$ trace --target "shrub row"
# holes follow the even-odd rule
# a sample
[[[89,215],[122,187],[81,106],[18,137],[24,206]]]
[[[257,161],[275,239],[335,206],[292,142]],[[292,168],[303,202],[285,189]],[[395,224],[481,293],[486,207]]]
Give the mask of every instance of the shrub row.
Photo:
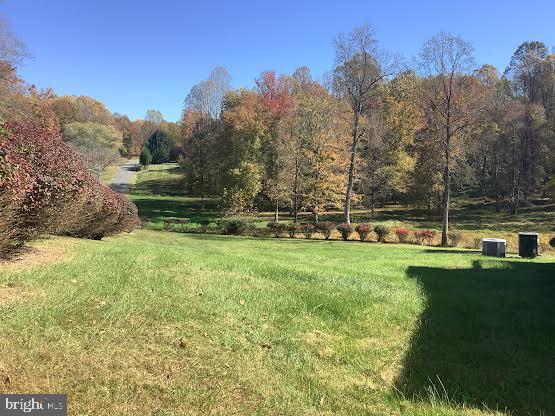
[[[46,233],[96,239],[126,231],[130,231],[138,225],[137,209],[126,197],[112,190],[101,183],[89,172],[79,155],[59,138],[45,129],[22,123],[13,123],[0,126],[0,256],[5,256],[39,234]]]
[[[411,230],[403,227],[395,228],[383,225],[376,225],[361,223],[356,225],[345,223],[336,224],[330,221],[325,221],[314,223],[291,223],[271,222],[267,224],[267,232],[256,228],[255,223],[252,219],[241,217],[223,219],[217,222],[215,227],[209,228],[209,220],[202,220],[198,222],[199,227],[186,227],[187,222],[182,220],[165,220],[163,226],[164,231],[199,232],[207,232],[231,235],[270,236],[274,237],[287,236],[291,238],[301,234],[307,239],[312,238],[315,233],[321,234],[326,240],[330,239],[333,232],[337,230],[344,241],[348,240],[356,233],[360,242],[368,239],[370,233],[374,232],[378,242],[386,242],[390,234],[395,234],[398,242],[403,243],[413,242],[420,245],[434,245],[438,233],[434,230]],[[448,235],[450,246],[458,246],[464,238],[462,231],[454,230]],[[478,246],[481,247],[481,238]]]

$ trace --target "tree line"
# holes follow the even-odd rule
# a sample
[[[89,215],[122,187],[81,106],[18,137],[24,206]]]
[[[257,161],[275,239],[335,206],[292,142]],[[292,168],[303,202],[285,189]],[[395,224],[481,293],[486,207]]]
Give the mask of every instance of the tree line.
[[[460,37],[445,33],[436,34],[423,45],[415,63],[411,65],[380,47],[371,27],[366,25],[336,37],[336,64],[324,82],[314,80],[308,67],[300,67],[293,74],[277,76],[273,71],[263,72],[256,80],[256,88],[231,90],[229,73],[222,67],[215,68],[207,79],[194,86],[186,97],[177,141],[183,149],[180,163],[186,173],[188,191],[201,197],[218,196],[223,212],[234,215],[272,206],[277,222],[282,209],[288,210],[296,223],[301,212],[310,212],[316,221],[325,210],[343,208],[346,222],[350,224],[352,204],[373,209],[389,202],[438,208],[442,214],[442,245],[447,244],[451,195],[474,197],[495,201],[496,210],[507,209],[517,215],[520,206],[548,196],[553,187],[555,124],[555,57],[542,42],[522,42],[502,73],[490,65],[476,65],[471,44]]]

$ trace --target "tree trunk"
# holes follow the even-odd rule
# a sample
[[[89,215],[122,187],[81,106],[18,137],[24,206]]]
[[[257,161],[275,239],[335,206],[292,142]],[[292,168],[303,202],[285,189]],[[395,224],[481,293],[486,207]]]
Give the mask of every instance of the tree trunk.
[[[344,209],[345,219],[345,223],[350,223],[350,209],[352,192],[353,188],[354,174],[356,153],[358,138],[358,132],[359,114],[358,110],[355,114],[353,131],[352,136],[352,140],[350,160],[347,189],[346,192]]]
[[[279,203],[280,202],[276,201],[275,208],[274,218],[274,222],[278,222],[279,220]]]
[[[450,133],[448,128],[447,130],[447,135],[445,145],[445,163],[443,177],[444,184],[443,199],[443,205],[442,209],[443,213],[442,224],[442,228],[441,247],[448,247],[448,236],[449,214],[450,192]]]
[[[293,209],[294,223],[296,224],[298,220],[298,184],[299,170],[299,166],[298,153],[295,157],[295,165],[294,186],[294,196],[293,205],[294,203]]]
[[[516,136],[515,138],[516,133],[513,131],[512,155],[512,160],[511,195],[511,214],[516,215],[518,208],[517,195],[516,182],[517,182],[516,175],[517,177],[516,168]]]

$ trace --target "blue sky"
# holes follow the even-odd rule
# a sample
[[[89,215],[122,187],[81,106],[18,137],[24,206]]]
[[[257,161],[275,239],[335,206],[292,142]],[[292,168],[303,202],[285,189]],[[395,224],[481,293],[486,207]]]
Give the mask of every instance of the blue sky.
[[[492,63],[502,71],[517,46],[524,40],[541,40],[551,49],[555,44],[555,1],[422,1],[283,1],[279,2],[229,1],[50,0],[3,0],[0,4],[0,14],[9,19],[13,29],[27,44],[34,58],[20,70],[24,79],[41,87],[51,87],[59,94],[89,95],[100,100],[112,111],[126,114],[133,118],[142,118],[148,108],[159,109],[170,122],[179,118],[184,98],[193,84],[205,78],[213,67],[223,64],[232,75],[234,87],[252,86],[254,78],[263,70],[273,69],[280,73],[292,73],[297,66],[308,65],[317,78],[331,68],[334,60],[333,41],[336,34],[364,23],[372,24],[383,47],[410,58],[415,55],[424,41],[441,30],[461,35],[474,44],[477,63]]]

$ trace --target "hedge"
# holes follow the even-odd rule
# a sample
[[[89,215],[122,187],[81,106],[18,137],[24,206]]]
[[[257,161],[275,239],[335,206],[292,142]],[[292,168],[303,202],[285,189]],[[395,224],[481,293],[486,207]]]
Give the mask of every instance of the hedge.
[[[134,229],[139,223],[136,206],[124,196],[112,190],[103,184],[91,174],[77,152],[63,142],[60,137],[45,129],[24,123],[8,123],[0,126],[0,256],[4,257],[20,247],[27,241],[45,233],[96,239]]]

